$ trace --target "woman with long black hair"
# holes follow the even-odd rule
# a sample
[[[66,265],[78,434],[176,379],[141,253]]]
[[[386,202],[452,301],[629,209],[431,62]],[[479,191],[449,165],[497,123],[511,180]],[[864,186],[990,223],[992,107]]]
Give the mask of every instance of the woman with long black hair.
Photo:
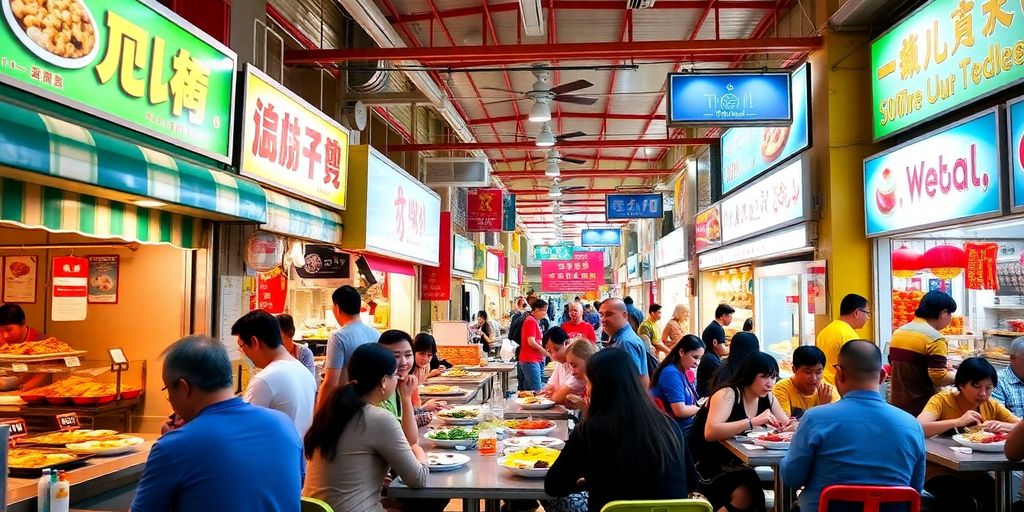
[[[337,512],[382,511],[380,493],[388,468],[392,468],[409,487],[418,488],[425,485],[428,472],[427,458],[422,448],[415,444],[410,445],[395,416],[378,406],[401,386],[403,404],[411,410],[412,387],[417,383],[414,379],[399,380],[396,360],[392,351],[379,344],[365,344],[354,350],[349,367],[349,376],[353,379],[326,398],[327,403],[316,411],[312,424],[305,437],[305,456],[309,459],[303,495],[326,501]]]
[[[723,383],[729,380],[737,371],[748,355],[753,353],[760,352],[760,344],[758,338],[753,333],[747,332],[739,332],[733,335],[729,347],[729,354],[722,366],[717,370],[712,379],[712,384],[711,389],[715,390]]]
[[[683,433],[684,437],[688,435],[693,422],[693,418],[699,410],[697,404],[698,396],[694,385],[686,376],[687,370],[696,368],[705,350],[704,342],[695,335],[689,334],[681,337],[657,368],[651,380],[651,396],[660,401],[666,412],[676,421]]]
[[[765,512],[765,498],[758,476],[752,467],[745,465],[722,445],[720,441],[766,426],[787,431],[796,430],[796,420],[789,419],[771,392],[779,373],[779,368],[775,359],[767,353],[757,352],[747,355],[734,374],[715,391],[697,414],[688,440],[696,461],[696,468],[700,478],[698,489],[709,500],[716,511],[733,512],[747,511]]]
[[[587,387],[590,403],[587,415],[570,436],[565,446],[546,476],[544,489],[548,495],[559,497],[582,491],[589,491],[589,510],[597,511],[613,500],[666,499],[686,498],[695,478],[682,434],[675,422],[659,411],[640,384],[629,355],[622,350],[603,350],[590,357],[586,364]]]

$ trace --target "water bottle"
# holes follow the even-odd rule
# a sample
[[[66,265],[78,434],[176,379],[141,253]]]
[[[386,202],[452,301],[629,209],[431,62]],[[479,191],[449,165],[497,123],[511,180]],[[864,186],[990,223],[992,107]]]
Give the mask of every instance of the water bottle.
[[[50,503],[51,470],[48,467],[42,470],[42,475],[37,484],[37,512],[50,512],[51,508]]]
[[[50,512],[69,512],[70,504],[70,484],[64,471],[60,471],[58,481],[50,486]]]

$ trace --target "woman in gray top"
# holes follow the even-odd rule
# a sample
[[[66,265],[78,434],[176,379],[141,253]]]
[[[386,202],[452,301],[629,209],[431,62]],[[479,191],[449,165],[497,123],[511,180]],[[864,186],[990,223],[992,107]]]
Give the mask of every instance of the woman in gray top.
[[[397,391],[396,387],[410,388],[399,390],[404,410],[413,411],[411,400],[416,379],[404,379],[399,384],[396,359],[391,351],[379,344],[365,344],[356,349],[349,365],[351,381],[326,398],[327,403],[316,412],[313,423],[305,437],[305,456],[309,459],[303,495],[325,501],[337,512],[383,511],[380,501],[382,484],[390,466],[410,488],[419,488],[425,486],[428,470],[426,453],[416,444],[409,444],[397,419],[378,405]]]

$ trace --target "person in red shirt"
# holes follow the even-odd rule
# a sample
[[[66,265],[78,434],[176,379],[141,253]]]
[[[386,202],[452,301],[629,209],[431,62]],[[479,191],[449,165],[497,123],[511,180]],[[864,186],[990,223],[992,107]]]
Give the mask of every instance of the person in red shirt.
[[[44,336],[36,330],[26,325],[26,316],[22,308],[16,304],[4,304],[0,306],[0,341],[4,344],[8,344],[21,343],[29,341],[38,341],[44,339]]]
[[[542,345],[543,333],[540,327],[539,320],[546,317],[548,306],[547,302],[541,299],[537,299],[531,305],[531,313],[524,321],[522,326],[521,337],[522,342],[518,362],[518,374],[520,378],[520,389],[528,391],[538,391],[542,389],[543,370],[546,353]]]
[[[596,334],[593,326],[583,320],[583,308],[581,303],[577,302],[573,302],[569,304],[569,321],[562,324],[561,326],[571,338],[578,337],[584,338],[592,342],[596,343]]]

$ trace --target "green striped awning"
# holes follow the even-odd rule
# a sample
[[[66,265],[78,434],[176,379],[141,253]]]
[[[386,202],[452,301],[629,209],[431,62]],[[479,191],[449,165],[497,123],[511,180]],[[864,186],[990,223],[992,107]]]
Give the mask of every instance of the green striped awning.
[[[0,102],[0,165],[64,179],[196,210],[198,215],[213,213],[212,218],[266,222],[266,202],[262,187],[253,182],[228,173],[194,164],[162,152],[147,148],[110,135],[6,102]]]
[[[188,249],[201,247],[203,242],[203,220],[165,211],[138,207],[133,205],[5,178],[0,181],[0,223],[10,223],[29,228],[42,228],[54,232],[78,233],[103,238],[117,238],[125,241],[156,244],[165,243]]]
[[[263,229],[291,236],[340,245],[342,240],[342,219],[338,214],[309,203],[269,190],[264,190],[267,197],[267,223],[262,226]]]

